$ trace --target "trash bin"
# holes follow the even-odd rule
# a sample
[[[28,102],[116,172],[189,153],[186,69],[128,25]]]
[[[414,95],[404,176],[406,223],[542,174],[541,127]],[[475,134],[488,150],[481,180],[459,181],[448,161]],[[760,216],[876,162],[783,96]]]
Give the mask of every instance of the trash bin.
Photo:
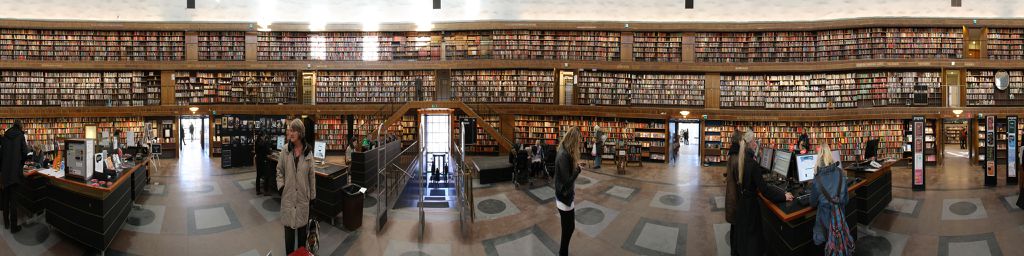
[[[351,231],[361,227],[363,218],[363,208],[365,193],[365,189],[359,185],[351,184],[343,188],[344,195],[343,200],[343,224],[345,228]]]

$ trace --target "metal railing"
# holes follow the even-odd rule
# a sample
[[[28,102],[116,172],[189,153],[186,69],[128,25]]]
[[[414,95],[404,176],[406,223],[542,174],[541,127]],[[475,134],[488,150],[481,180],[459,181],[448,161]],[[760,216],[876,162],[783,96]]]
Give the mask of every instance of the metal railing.
[[[457,143],[453,143],[453,153],[452,158],[454,163],[451,169],[453,173],[453,180],[455,185],[456,195],[456,206],[459,216],[460,230],[464,236],[470,235],[470,224],[475,221],[475,212],[473,208],[473,191],[472,176],[474,172],[474,168],[478,169],[475,163],[471,164],[464,160],[465,153],[462,148]]]
[[[384,146],[378,156],[378,163],[382,164],[378,168],[376,187],[374,191],[375,195],[378,200],[376,216],[378,227],[378,232],[382,231],[387,222],[388,212],[397,203],[399,196],[408,182],[410,178],[414,177],[414,171],[418,170],[422,160],[421,145],[417,142],[414,143],[397,153],[394,157],[381,163],[379,159],[388,159],[387,146]],[[415,155],[406,168],[402,168],[397,161],[406,156]],[[399,147],[401,142],[398,142]]]

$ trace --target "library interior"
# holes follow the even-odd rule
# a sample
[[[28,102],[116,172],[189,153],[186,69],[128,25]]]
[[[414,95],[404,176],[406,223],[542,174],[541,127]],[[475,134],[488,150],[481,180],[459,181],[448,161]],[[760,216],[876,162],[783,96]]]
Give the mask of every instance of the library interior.
[[[1024,163],[1024,9],[1019,0],[960,1],[878,0],[765,1],[651,0],[623,1],[571,0],[526,1],[428,0],[361,1],[291,0],[38,1],[5,0],[0,3],[0,204],[4,221],[0,236],[0,255],[924,255],[1013,255],[1024,251],[1024,184],[1018,177]]]

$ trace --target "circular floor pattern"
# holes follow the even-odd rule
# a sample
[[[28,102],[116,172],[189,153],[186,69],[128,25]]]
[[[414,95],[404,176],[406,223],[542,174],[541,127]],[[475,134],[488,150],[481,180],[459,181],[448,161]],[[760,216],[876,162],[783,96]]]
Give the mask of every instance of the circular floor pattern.
[[[488,199],[481,201],[478,205],[478,209],[482,212],[488,214],[496,214],[500,213],[506,209],[507,207],[505,203],[499,200],[493,199]]]
[[[664,195],[659,198],[659,201],[663,204],[670,206],[681,206],[684,200],[683,198],[677,195]]]
[[[129,216],[126,221],[128,225],[137,226],[144,226],[153,223],[155,220],[155,213],[151,210],[143,208],[136,210],[132,210]]]
[[[279,199],[275,198],[272,199],[264,200],[262,204],[263,209],[272,212],[279,212],[281,204]]]
[[[583,177],[579,177],[575,182],[576,185],[586,185],[592,183],[592,181],[588,178]]]
[[[975,204],[968,202],[957,202],[950,205],[949,209],[952,213],[963,216],[972,214],[978,210],[978,208]]]
[[[890,255],[893,248],[892,243],[887,239],[883,237],[877,236],[866,236],[858,239],[856,243],[855,255],[873,256],[876,255]]]
[[[402,254],[399,256],[429,256],[431,255],[420,251],[410,251]]]
[[[377,199],[373,197],[367,196],[364,197],[363,208],[369,208],[375,206],[377,203]]]
[[[29,246],[33,246],[41,244],[47,240],[51,235],[50,231],[47,226],[37,223],[30,223],[21,225],[21,231],[17,233],[13,234],[14,239],[19,243],[23,245]],[[10,232],[5,230],[2,232]]]
[[[594,225],[600,223],[604,220],[605,216],[604,212],[598,209],[590,207],[581,208],[576,210],[575,213],[576,221],[582,224],[587,225]]]

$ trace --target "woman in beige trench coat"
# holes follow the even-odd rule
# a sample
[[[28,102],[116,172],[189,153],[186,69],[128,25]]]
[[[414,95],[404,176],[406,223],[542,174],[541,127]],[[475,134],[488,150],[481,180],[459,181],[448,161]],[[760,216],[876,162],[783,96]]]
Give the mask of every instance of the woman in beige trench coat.
[[[288,144],[286,150],[280,153],[277,168],[276,180],[282,196],[281,200],[280,219],[285,231],[285,245],[286,255],[305,245],[307,234],[307,226],[309,219],[310,202],[315,198],[315,174],[312,168],[312,146],[304,144],[305,131],[303,122],[299,119],[294,119],[288,123],[286,135]]]

